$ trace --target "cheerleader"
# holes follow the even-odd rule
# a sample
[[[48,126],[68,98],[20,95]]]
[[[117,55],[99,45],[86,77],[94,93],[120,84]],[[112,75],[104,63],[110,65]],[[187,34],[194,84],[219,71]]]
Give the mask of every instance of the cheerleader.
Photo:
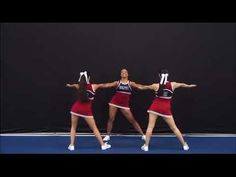
[[[159,116],[164,117],[163,118],[170,128],[174,133],[182,145],[184,150],[188,150],[189,148],[188,144],[185,142],[181,133],[177,127],[174,120],[171,110],[171,101],[173,94],[174,90],[178,88],[189,88],[196,87],[196,85],[192,84],[189,85],[184,83],[182,83],[172,82],[168,81],[169,72],[165,69],[162,69],[159,74],[160,79],[160,83],[155,83],[151,85],[147,86],[141,86],[138,88],[143,90],[147,89],[150,89],[154,91],[155,91],[155,98],[152,103],[147,112],[149,113],[149,119],[148,126],[146,132],[146,138],[145,143],[141,148],[142,150],[147,151],[149,150],[149,144],[153,129],[155,126],[156,121],[158,117]]]
[[[92,103],[94,99],[96,90],[100,88],[105,88],[104,86],[106,85],[102,84],[93,84],[89,83],[90,77],[89,78],[86,71],[80,73],[80,76],[77,84],[66,84],[67,87],[73,88],[77,90],[78,94],[78,98],[73,105],[70,112],[71,114],[71,121],[70,140],[70,144],[68,148],[68,149],[72,151],[75,150],[75,141],[76,131],[78,123],[79,117],[80,117],[84,118],[86,122],[95,135],[101,146],[101,150],[105,150],[111,147],[112,146],[108,144],[103,142],[102,138],[98,129],[95,122],[92,110]]]
[[[136,120],[135,119],[131,111],[130,110],[129,102],[132,91],[132,88],[137,88],[141,87],[141,85],[134,82],[129,81],[128,78],[128,73],[127,69],[122,69],[120,74],[121,78],[119,81],[115,81],[111,83],[107,83],[105,87],[114,87],[116,88],[116,92],[109,103],[109,119],[107,125],[107,135],[102,139],[105,141],[109,141],[113,125],[118,108],[119,109],[125,117],[132,125],[141,135],[142,139],[145,140],[145,136],[140,126]]]

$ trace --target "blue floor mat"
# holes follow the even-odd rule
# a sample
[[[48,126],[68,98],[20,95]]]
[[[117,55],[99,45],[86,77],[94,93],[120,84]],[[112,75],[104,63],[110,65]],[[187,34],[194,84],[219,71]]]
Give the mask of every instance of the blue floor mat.
[[[144,143],[141,137],[117,136],[112,136],[109,142],[112,146],[112,148],[104,151],[101,150],[98,142],[94,136],[76,136],[76,147],[75,151],[71,151],[67,150],[70,138],[67,136],[0,136],[0,153],[3,154],[236,154],[236,137],[184,137],[190,147],[189,151],[182,150],[182,147],[176,137],[152,137],[151,140],[148,152],[143,152],[140,148]]]

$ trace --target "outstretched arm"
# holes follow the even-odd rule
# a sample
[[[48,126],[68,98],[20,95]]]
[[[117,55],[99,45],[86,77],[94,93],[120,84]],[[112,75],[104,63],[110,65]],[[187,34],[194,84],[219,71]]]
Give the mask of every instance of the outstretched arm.
[[[159,84],[153,83],[155,84],[148,85],[144,85],[138,84],[137,87],[138,89],[143,90],[149,90],[147,89],[157,91],[159,88]]]
[[[139,89],[143,87],[145,85],[134,83],[136,82],[130,82],[130,86],[134,88]]]
[[[66,84],[66,87],[72,88],[79,89],[79,84]]]
[[[198,86],[195,84],[191,84],[181,83],[173,82],[171,83],[173,88],[173,89],[180,88],[192,88]]]
[[[113,81],[115,82],[108,83],[94,84],[93,85],[94,90],[96,90],[100,88],[107,88],[116,87],[118,83],[118,81]]]

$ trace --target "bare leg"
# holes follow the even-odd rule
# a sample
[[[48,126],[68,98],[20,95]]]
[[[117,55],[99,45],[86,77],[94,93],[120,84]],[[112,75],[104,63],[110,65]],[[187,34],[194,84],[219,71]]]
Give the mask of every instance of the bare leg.
[[[140,126],[136,120],[135,119],[131,111],[129,110],[127,110],[121,109],[121,111],[126,118],[133,126],[141,135],[145,135],[144,134]]]
[[[105,144],[104,143],[102,139],[101,135],[96,125],[94,118],[85,118],[85,120],[89,126],[91,130],[92,130],[95,135],[95,136],[99,142],[101,146]]]
[[[150,113],[149,114],[149,119],[148,126],[146,132],[146,138],[145,145],[148,146],[149,144],[153,129],[155,126],[156,121],[158,116],[154,114]]]
[[[71,114],[71,123],[70,138],[70,145],[74,145],[75,143],[76,129],[77,129],[78,121],[79,117]]]
[[[116,113],[118,108],[113,106],[109,105],[109,119],[107,125],[107,134],[110,136],[112,129],[114,120],[115,120]]]
[[[165,121],[168,125],[170,128],[174,133],[178,139],[180,141],[183,146],[185,142],[181,133],[177,127],[174,120],[172,116],[170,117],[163,117]]]

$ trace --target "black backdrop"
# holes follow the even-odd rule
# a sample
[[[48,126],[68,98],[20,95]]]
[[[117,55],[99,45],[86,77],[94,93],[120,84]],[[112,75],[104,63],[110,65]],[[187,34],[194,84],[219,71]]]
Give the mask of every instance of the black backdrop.
[[[129,70],[129,79],[138,83],[149,84],[158,81],[157,73],[159,68],[166,67],[171,74],[170,79],[174,81],[190,83],[195,83],[199,87],[192,89],[182,89],[176,90],[172,103],[172,110],[178,127],[185,133],[236,133],[235,127],[236,123],[234,114],[235,110],[235,32],[236,27],[235,23],[1,23],[1,132],[68,132],[70,128],[70,107],[76,99],[75,91],[65,87],[66,82],[72,83],[77,81],[80,71],[87,70],[91,73],[91,81],[95,83],[110,82],[119,79],[120,69],[124,67]],[[146,130],[148,117],[146,111],[152,101],[154,94],[150,91],[144,91],[134,90],[131,100],[131,108],[137,120],[145,131]],[[108,104],[115,90],[110,88],[97,91],[93,109],[97,124],[101,132],[105,132],[108,115]],[[118,112],[114,125],[114,132],[127,133],[135,132],[126,119]],[[163,120],[159,118],[155,132],[171,132]],[[81,132],[90,132],[83,119],[80,119],[79,128]]]

